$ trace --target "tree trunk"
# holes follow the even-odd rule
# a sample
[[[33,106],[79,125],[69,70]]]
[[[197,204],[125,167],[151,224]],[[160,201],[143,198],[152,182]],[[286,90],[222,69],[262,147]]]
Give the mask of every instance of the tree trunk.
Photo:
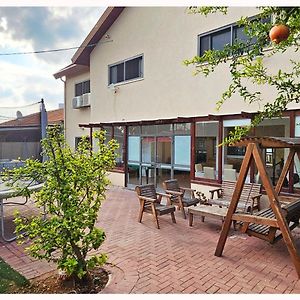
[[[77,274],[74,274],[75,281],[81,286],[85,286],[89,288],[89,289],[93,289],[94,288],[94,284],[93,279],[91,275],[88,271],[85,259],[82,254],[78,246],[72,241],[70,241],[72,247],[77,258],[78,262],[78,263],[86,274],[81,278],[78,277]]]
[[[88,292],[91,292],[89,291],[95,288],[93,279],[91,275],[87,270],[86,273],[82,278],[80,278],[75,275],[75,282],[82,287],[86,287],[88,290]]]

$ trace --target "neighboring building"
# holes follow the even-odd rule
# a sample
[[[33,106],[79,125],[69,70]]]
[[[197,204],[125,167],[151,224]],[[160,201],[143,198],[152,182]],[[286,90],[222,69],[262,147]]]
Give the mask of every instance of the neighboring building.
[[[79,48],[72,59],[72,64],[54,74],[55,78],[65,77],[65,132],[67,141],[74,146],[80,137],[102,127],[107,130],[107,136],[116,138],[120,144],[120,157],[117,168],[111,174],[111,179],[114,184],[131,187],[141,183],[154,182],[158,187],[167,178],[177,178],[182,185],[189,185],[206,192],[211,186],[220,184],[223,179],[235,179],[239,171],[244,153],[244,149],[217,146],[234,126],[249,124],[253,115],[259,108],[257,102],[251,105],[245,104],[237,95],[225,103],[220,111],[216,111],[216,102],[230,82],[229,76],[225,76],[229,64],[218,67],[214,73],[207,78],[203,76],[192,76],[193,70],[183,66],[183,60],[194,56],[212,47],[218,50],[237,37],[243,38],[243,32],[235,25],[241,16],[254,16],[258,13],[255,7],[231,7],[226,15],[214,14],[207,17],[187,14],[184,7],[110,7],[104,13],[83,42],[82,46],[96,44],[96,46]],[[299,122],[300,118],[299,105],[293,104],[282,119],[266,120],[255,130],[255,135],[282,136],[292,137],[300,134]],[[279,162],[287,156],[284,150],[269,149],[265,153],[270,174],[276,180]],[[296,59],[298,54],[288,51],[284,54],[270,57],[268,66],[271,70],[279,67],[285,70],[290,59]],[[274,97],[276,90],[263,90],[271,101]],[[254,167],[248,178],[259,180]],[[290,183],[289,192],[294,187]]]
[[[30,157],[35,158],[41,158],[40,154],[41,152],[41,113],[39,112],[23,116],[20,112],[16,119],[4,122],[0,124],[0,159],[2,163],[7,163],[12,160],[15,160],[19,158],[22,160]],[[63,124],[64,118],[64,109],[57,109],[47,112],[48,121],[48,125]]]

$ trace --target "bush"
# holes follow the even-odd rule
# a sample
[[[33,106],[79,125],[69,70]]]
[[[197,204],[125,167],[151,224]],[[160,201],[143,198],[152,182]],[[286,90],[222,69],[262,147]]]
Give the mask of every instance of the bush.
[[[101,204],[105,197],[106,188],[109,183],[106,172],[113,168],[115,163],[117,143],[113,140],[105,144],[104,131],[96,132],[93,137],[98,141],[98,151],[92,151],[88,138],[83,138],[74,152],[66,143],[58,127],[48,129],[47,138],[42,141],[43,153],[48,159],[43,163],[36,160],[27,160],[24,166],[9,173],[10,180],[14,182],[25,181],[45,182],[43,188],[39,191],[33,193],[36,204],[40,208],[45,207],[47,216],[45,219],[42,214],[27,220],[18,216],[15,220],[18,239],[22,242],[30,240],[28,250],[31,256],[39,259],[43,259],[57,263],[58,268],[74,278],[80,284],[86,284],[93,285],[89,272],[89,268],[104,264],[107,258],[105,254],[95,255],[88,257],[89,250],[98,249],[106,238],[103,230],[95,226]],[[19,192],[23,195],[28,195],[32,193],[27,187],[18,186]]]

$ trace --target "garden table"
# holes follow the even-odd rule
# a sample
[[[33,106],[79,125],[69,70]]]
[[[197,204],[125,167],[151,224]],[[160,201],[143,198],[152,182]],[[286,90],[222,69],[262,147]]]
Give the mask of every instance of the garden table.
[[[8,199],[19,196],[17,190],[9,186],[4,182],[0,182],[0,214],[1,232],[1,236],[4,241],[9,242],[10,242],[16,239],[16,236],[10,238],[6,238],[5,235],[4,213],[4,206],[7,205],[24,205],[28,202],[28,197],[25,197],[25,199],[23,202],[19,202],[7,201]],[[35,183],[31,185],[27,188],[31,191],[36,191],[40,190],[43,186],[43,183]],[[25,181],[24,184],[26,184]],[[6,200],[5,202],[3,201]]]
[[[205,217],[210,217],[222,220],[223,222],[227,213],[227,209],[226,207],[222,207],[205,205],[200,205],[198,206],[188,208],[189,218],[189,226],[192,226],[193,222],[193,215],[197,215],[201,216],[203,223]]]

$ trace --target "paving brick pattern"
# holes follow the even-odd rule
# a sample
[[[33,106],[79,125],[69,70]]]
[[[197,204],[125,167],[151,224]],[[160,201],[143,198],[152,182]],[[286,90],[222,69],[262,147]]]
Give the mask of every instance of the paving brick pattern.
[[[107,238],[101,249],[109,255],[110,268],[117,273],[113,281],[105,288],[104,293],[183,293],[187,294],[196,293],[260,293],[267,294],[274,293],[279,294],[300,293],[300,284],[286,248],[282,240],[274,245],[252,237],[231,231],[221,258],[213,256],[221,229],[221,222],[213,219],[206,219],[204,223],[195,215],[193,227],[188,227],[188,221],[183,219],[180,212],[176,212],[176,224],[172,224],[171,217],[167,215],[160,217],[160,231],[155,226],[152,215],[144,214],[142,224],[137,222],[139,203],[134,192],[125,189],[113,187],[107,193],[107,199],[103,204],[99,217],[98,224],[106,230]],[[16,269],[30,279],[51,270],[55,266],[42,262],[37,262],[24,254],[24,249],[15,243],[0,243],[1,251],[0,256]],[[293,231],[297,242],[297,246],[300,250],[300,227]]]

